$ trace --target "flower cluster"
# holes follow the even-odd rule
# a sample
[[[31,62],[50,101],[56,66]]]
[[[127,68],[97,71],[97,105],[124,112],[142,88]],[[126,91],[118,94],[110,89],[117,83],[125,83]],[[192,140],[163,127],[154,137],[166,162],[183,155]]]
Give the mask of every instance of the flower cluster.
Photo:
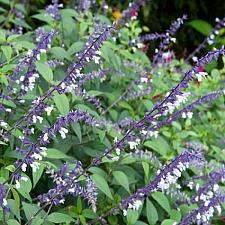
[[[132,195],[125,199],[121,202],[122,208],[126,210],[129,205],[133,205],[135,201],[139,200],[142,201],[145,197],[149,196],[154,192],[159,190],[164,191],[168,189],[171,184],[175,184],[178,178],[181,177],[181,173],[191,166],[191,165],[195,165],[201,163],[203,160],[201,152],[197,150],[191,150],[189,151],[187,150],[179,156],[174,159],[170,164],[164,167],[162,167],[162,169],[157,172],[157,175],[152,182],[142,188],[138,189],[136,193]]]
[[[63,4],[59,4],[58,1],[59,0],[52,0],[52,4],[47,6],[46,9],[46,14],[53,18],[55,21],[56,19],[56,21],[61,19],[61,16],[59,10],[61,8],[63,8]]]
[[[225,173],[225,168],[221,168],[220,170],[213,172],[209,174],[209,181],[203,186],[198,188],[197,191],[196,195],[192,197],[191,201],[193,202],[191,203],[197,202],[201,202],[207,205],[212,197],[218,193],[219,189],[219,183],[224,181],[225,180],[225,176],[224,171]]]
[[[173,22],[169,28],[169,29],[166,30],[166,34],[165,38],[163,38],[161,43],[160,44],[159,49],[160,50],[156,49],[156,53],[153,59],[153,65],[155,65],[159,63],[162,63],[162,59],[163,53],[167,52],[169,43],[172,41],[172,42],[176,42],[176,38],[174,38],[174,35],[176,32],[184,22],[187,18],[186,14],[185,16],[184,14],[182,18],[178,18],[177,20]]]
[[[9,208],[7,207],[7,203],[8,204],[6,199],[5,198],[5,189],[4,185],[0,184],[0,206],[3,210],[4,214],[5,213],[9,212]]]
[[[44,31],[44,29],[40,28],[36,31],[36,40],[38,41],[37,46],[35,49],[31,50],[28,51],[26,56],[21,60],[14,71],[14,73],[12,77],[13,79],[18,76],[18,75],[24,68],[28,68],[26,73],[18,78],[15,82],[20,85],[21,90],[19,91],[18,95],[21,96],[25,95],[29,90],[33,90],[35,85],[35,80],[40,77],[39,76],[36,69],[35,64],[36,61],[40,60],[40,57],[41,53],[45,53],[50,47],[51,49],[51,43],[56,33],[55,31],[47,32]]]
[[[121,21],[122,23],[124,19],[124,22],[127,18],[131,18],[131,20],[136,20],[138,15],[138,12],[141,6],[143,6],[145,4],[145,0],[135,0],[131,3],[129,3],[129,5],[127,9],[122,12],[122,21]]]
[[[199,208],[195,209],[185,216],[178,225],[188,225],[197,222],[197,224],[208,224],[208,223],[215,212],[215,208],[218,212],[219,215],[221,213],[221,209],[220,204],[222,204],[225,200],[225,196],[221,194],[219,194],[214,197],[210,199],[210,201],[206,204],[203,203]]]
[[[53,178],[53,182],[55,183],[55,187],[49,190],[47,193],[39,195],[38,198],[39,202],[43,204],[43,203],[47,203],[55,205],[62,204],[63,204],[67,195],[80,196],[88,200],[88,202],[91,206],[94,211],[96,211],[97,201],[97,190],[94,183],[93,182],[88,176],[86,179],[86,184],[85,186],[81,186],[76,178],[82,169],[82,167],[81,162],[77,161],[74,161],[75,165],[71,171],[69,171],[69,167],[68,163],[64,163],[59,170],[55,173],[54,174],[54,170],[51,170],[47,173],[50,173],[50,177]]]

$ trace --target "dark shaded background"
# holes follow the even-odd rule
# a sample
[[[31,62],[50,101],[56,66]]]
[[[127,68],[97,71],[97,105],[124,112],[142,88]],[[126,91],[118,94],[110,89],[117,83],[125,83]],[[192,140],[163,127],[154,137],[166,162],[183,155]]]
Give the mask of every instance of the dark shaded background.
[[[188,21],[196,19],[200,19],[205,21],[209,23],[214,26],[216,17],[221,18],[225,17],[225,0],[147,0],[146,3],[147,3],[139,15],[139,17],[141,24],[147,26],[150,30],[150,32],[164,32],[170,25],[173,21],[180,17],[184,14],[188,14]],[[199,44],[205,37],[205,36],[189,26],[183,25],[176,35],[177,40],[177,44],[174,46],[177,53],[181,57],[186,55],[196,48]],[[126,8],[128,4],[128,1],[111,0],[107,2],[114,7],[122,8]],[[153,50],[157,43],[151,43]]]

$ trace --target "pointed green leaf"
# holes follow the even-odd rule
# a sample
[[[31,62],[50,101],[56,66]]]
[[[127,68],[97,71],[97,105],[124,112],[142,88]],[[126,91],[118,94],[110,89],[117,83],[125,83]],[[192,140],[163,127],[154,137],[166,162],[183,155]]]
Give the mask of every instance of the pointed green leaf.
[[[1,48],[3,52],[4,56],[5,55],[7,62],[11,59],[12,51],[12,50],[11,46],[5,45],[7,46],[1,46]]]
[[[108,185],[106,181],[103,177],[98,174],[93,174],[91,177],[95,184],[97,188],[98,188],[111,199],[113,199],[111,192]]]
[[[69,111],[70,107],[69,106],[69,101],[66,95],[65,94],[61,94],[55,93],[53,97],[53,99],[55,103],[57,108],[62,115],[66,115]]]
[[[45,80],[50,83],[53,81],[53,73],[51,69],[47,64],[40,62],[36,62],[35,65],[36,63],[36,67],[38,71]]]
[[[156,192],[152,194],[153,199],[164,209],[168,212],[169,215],[171,212],[171,208],[168,200],[166,196],[161,192]]]
[[[146,204],[146,213],[149,224],[152,225],[156,224],[156,223],[158,220],[158,215],[157,211],[155,207],[149,199],[147,199]]]
[[[55,213],[50,214],[47,218],[48,221],[55,223],[69,223],[75,220],[70,216],[66,214],[54,212]]]
[[[129,184],[129,182],[126,174],[121,171],[113,171],[113,175],[117,182],[122,186],[130,193]]]
[[[162,225],[173,225],[178,223],[174,220],[170,219],[168,219],[164,220],[161,224]]]

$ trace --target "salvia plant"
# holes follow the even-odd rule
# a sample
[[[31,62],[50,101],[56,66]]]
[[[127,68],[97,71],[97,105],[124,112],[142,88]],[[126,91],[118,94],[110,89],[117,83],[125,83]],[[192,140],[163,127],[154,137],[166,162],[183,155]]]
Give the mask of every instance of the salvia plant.
[[[224,37],[225,18],[216,18],[215,27],[208,34],[198,48],[183,58],[179,58],[173,48],[177,43],[177,37],[188,16],[184,15],[177,19],[162,33],[144,33],[138,21],[143,8],[152,2],[141,0],[135,0],[128,3],[126,8],[122,10],[114,9],[104,1],[83,0],[64,4],[60,1],[54,0],[31,16],[25,2],[1,0],[0,37],[1,50],[0,67],[0,142],[1,149],[0,190],[0,223],[9,225],[96,224],[126,224],[130,225],[223,224],[225,220],[224,204],[225,200],[224,184],[225,180],[224,162],[225,158],[225,97],[225,50],[216,39]],[[158,46],[151,55],[147,54],[153,40]]]

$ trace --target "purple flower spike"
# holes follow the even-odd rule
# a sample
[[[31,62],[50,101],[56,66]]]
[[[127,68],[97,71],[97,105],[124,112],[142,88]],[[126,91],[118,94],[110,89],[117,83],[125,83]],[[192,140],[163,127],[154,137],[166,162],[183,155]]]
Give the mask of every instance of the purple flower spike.
[[[163,53],[165,53],[168,49],[169,44],[171,41],[174,42],[177,40],[174,37],[174,36],[177,31],[187,18],[186,14],[185,16],[184,14],[182,18],[178,18],[177,20],[173,22],[169,28],[169,29],[166,30],[166,37],[164,38],[163,39],[161,43],[160,42],[159,50],[156,51],[156,54],[153,59],[153,66],[157,65],[158,63],[162,63]]]
[[[158,191],[163,191],[168,189],[171,184],[175,184],[178,178],[181,177],[181,173],[191,166],[189,165],[195,165],[200,163],[203,162],[203,158],[201,152],[198,150],[186,150],[186,151],[177,157],[168,165],[164,167],[159,171],[158,170],[157,175],[154,180],[147,185],[142,188],[138,189],[136,193],[123,200],[121,204],[122,208],[125,210],[124,212],[126,215],[126,210],[129,208],[135,209],[135,205],[138,203],[138,204],[142,201],[143,201],[145,197],[150,197],[153,192]]]
[[[191,201],[192,203],[199,202],[205,202],[210,201],[210,200],[219,190],[219,183],[225,180],[225,169],[224,167],[219,170],[211,173],[209,175],[209,181],[203,186],[199,188],[198,189],[196,195],[192,197]]]
[[[166,34],[152,33],[148,34],[146,34],[142,36],[141,35],[140,41],[143,42],[151,41],[165,38],[166,36]]]
[[[7,199],[6,201],[5,196],[6,192],[5,194],[5,189],[4,185],[0,184],[0,206],[3,210],[4,213],[8,213],[9,212],[9,208],[7,206]]]
[[[220,205],[225,201],[225,195],[223,195],[219,194],[214,197],[208,202],[203,203],[199,208],[193,210],[187,215],[186,215],[178,225],[188,225],[196,223],[199,224],[212,224],[210,223],[209,222],[211,218],[212,218],[216,208],[217,211],[219,215],[221,213],[221,209]]]
[[[58,4],[58,0],[52,0],[52,4],[47,6],[46,9],[46,13],[50,16],[55,20],[56,20],[56,21],[61,19],[61,15],[60,14],[59,9],[63,7],[63,4]]]
[[[68,169],[68,164],[64,163],[60,169],[55,173],[53,172],[55,171],[50,171],[51,174],[50,177],[53,178],[53,182],[55,183],[55,187],[49,190],[47,193],[39,195],[38,198],[39,202],[43,204],[45,203],[49,203],[54,205],[63,204],[65,200],[65,197],[69,195],[78,196],[88,200],[88,202],[94,211],[96,211],[97,201],[97,189],[95,185],[91,179],[87,176],[86,177],[86,182],[85,186],[81,186],[77,180],[78,173],[79,174],[82,170],[82,166],[81,162],[77,161],[75,161],[75,165],[73,169],[70,171]]]

